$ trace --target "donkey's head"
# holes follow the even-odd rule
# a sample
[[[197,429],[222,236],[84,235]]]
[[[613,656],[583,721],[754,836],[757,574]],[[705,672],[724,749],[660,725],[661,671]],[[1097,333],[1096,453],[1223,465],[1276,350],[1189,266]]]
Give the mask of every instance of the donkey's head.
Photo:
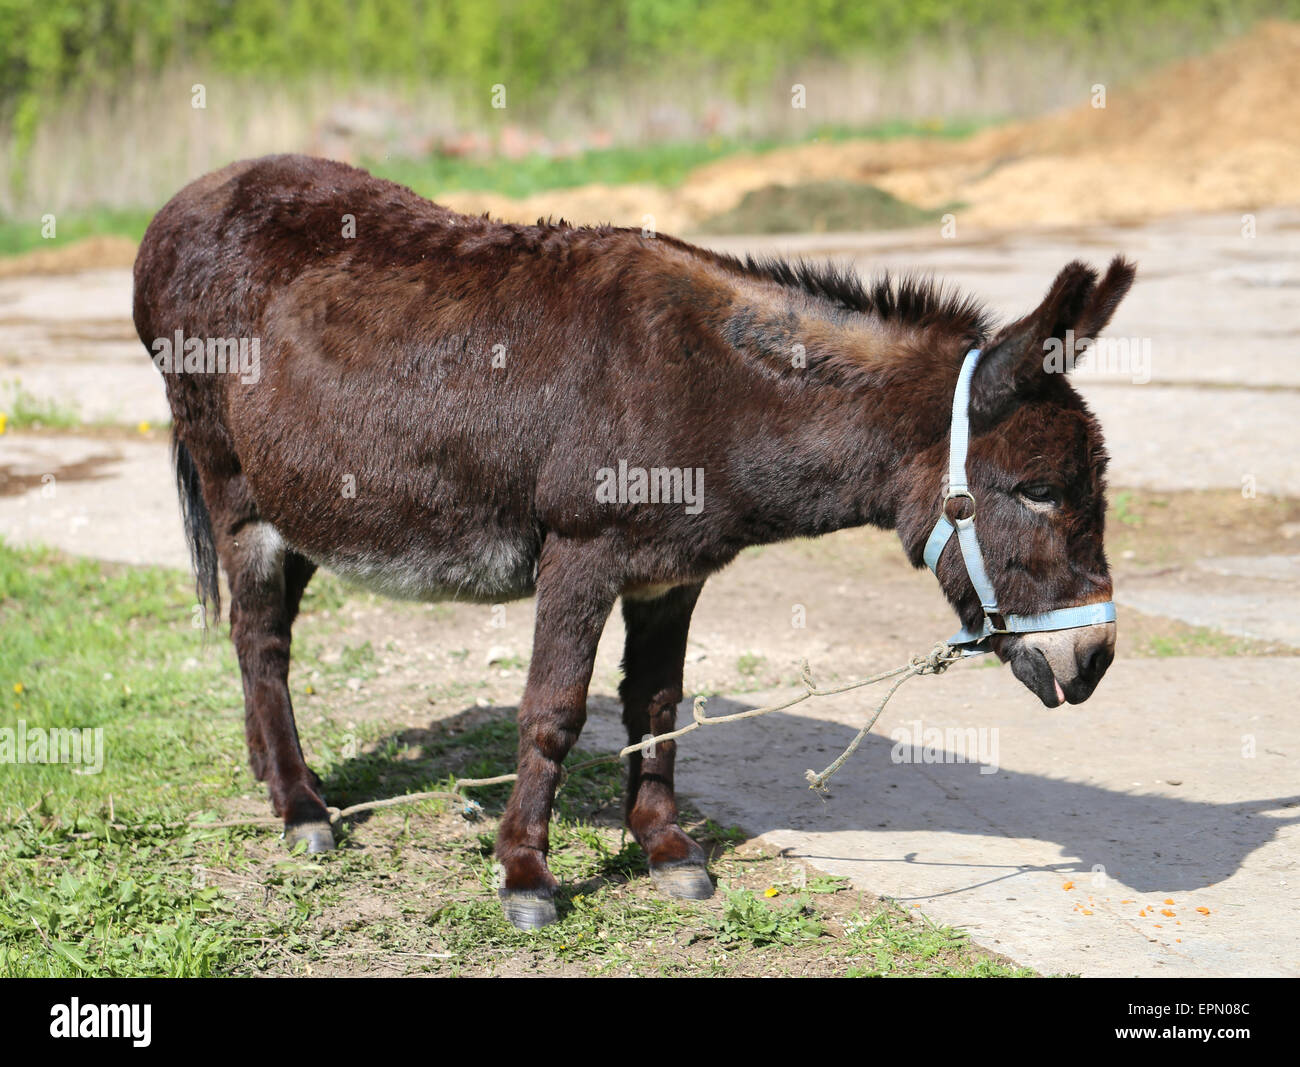
[[[1003,614],[1037,615],[1065,607],[1110,601],[1113,588],[1103,547],[1106,455],[1099,426],[1065,375],[1074,364],[1066,332],[1078,339],[1096,338],[1133,282],[1134,266],[1117,257],[1099,283],[1095,270],[1075,261],[1060,272],[1043,302],[1033,312],[998,332],[985,346],[971,382],[969,451],[966,467],[975,509],[975,526],[987,573]],[[993,635],[991,649],[1048,708],[1087,700],[1112,661],[1115,642],[1114,622],[1065,629]],[[936,574],[966,627],[977,631],[984,621],[982,610],[954,536],[941,556]],[[971,500],[955,498],[946,504],[951,519],[971,516]]]

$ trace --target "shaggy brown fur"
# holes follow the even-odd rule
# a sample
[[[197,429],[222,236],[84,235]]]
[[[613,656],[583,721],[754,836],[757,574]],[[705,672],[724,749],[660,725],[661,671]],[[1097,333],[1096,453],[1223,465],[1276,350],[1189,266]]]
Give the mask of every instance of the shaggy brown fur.
[[[846,268],[732,258],[633,230],[546,222],[529,227],[461,216],[347,165],[293,155],[236,163],[186,187],[153,219],[135,262],[135,326],[153,354],[159,338],[248,338],[261,345],[257,381],[221,373],[164,373],[175,424],[178,471],[203,596],[215,600],[217,557],[230,579],[232,633],[243,673],[250,761],[290,833],[323,847],[324,798],[301,754],[286,685],[291,625],[303,590],[318,563],[397,596],[495,601],[537,594],[535,646],[520,710],[519,776],[497,842],[506,898],[545,906],[555,883],[546,866],[547,826],[560,764],[581,731],[596,642],[620,594],[628,629],[623,696],[630,739],[673,728],[689,619],[702,583],[746,546],[866,524],[895,529],[915,565],[943,498],[951,396],[964,353],[977,343],[987,350],[974,382],[971,470],[988,570],[1006,610],[1027,614],[1111,596],[1102,543],[1104,453],[1098,426],[1064,376],[1043,371],[1043,343],[1069,329],[1095,337],[1132,281],[1133,267],[1117,259],[1102,280],[1079,262],[1065,267],[1036,311],[995,334],[979,306],[917,278],[864,285]],[[677,826],[671,742],[631,762],[627,821],[656,871],[703,866],[703,853]],[[701,507],[600,498],[600,471],[626,466],[703,472]],[[943,590],[967,625],[980,611],[953,542],[939,567]],[[1016,637],[998,639],[998,654],[1049,704],[1051,676]],[[1069,700],[1086,699],[1110,658],[1094,656],[1066,686]],[[1026,498],[1027,486],[1051,489],[1050,506]]]

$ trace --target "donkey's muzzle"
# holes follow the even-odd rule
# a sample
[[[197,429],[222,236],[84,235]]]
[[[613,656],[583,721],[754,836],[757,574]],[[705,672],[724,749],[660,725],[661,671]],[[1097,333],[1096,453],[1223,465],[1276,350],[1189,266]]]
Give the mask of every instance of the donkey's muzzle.
[[[1113,661],[1117,626],[1110,622],[1064,630],[1025,633],[1021,639],[1021,646],[1011,658],[1013,673],[1049,707],[1056,707],[1063,703],[1078,704],[1088,699]]]

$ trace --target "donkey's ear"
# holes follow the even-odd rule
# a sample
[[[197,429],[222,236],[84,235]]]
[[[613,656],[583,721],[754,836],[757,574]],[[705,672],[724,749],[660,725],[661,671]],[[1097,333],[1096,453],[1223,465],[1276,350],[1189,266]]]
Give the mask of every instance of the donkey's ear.
[[[1067,330],[1076,329],[1093,303],[1097,285],[1097,273],[1081,261],[1072,261],[1059,273],[1041,304],[1026,316],[1001,330],[981,356],[971,387],[971,414],[978,419],[995,420],[1003,414],[1013,402],[1045,374],[1044,361],[1048,341],[1053,338],[1063,341]],[[1104,313],[1105,321],[1127,287],[1125,283]],[[1098,304],[1097,317],[1102,318],[1103,306]],[[1107,280],[1117,271],[1113,264]]]
[[[1115,256],[1109,265],[1106,273],[1091,295],[1074,329],[1077,337],[1095,339],[1109,323],[1118,305],[1130,289],[1136,274],[1136,266],[1120,256]]]

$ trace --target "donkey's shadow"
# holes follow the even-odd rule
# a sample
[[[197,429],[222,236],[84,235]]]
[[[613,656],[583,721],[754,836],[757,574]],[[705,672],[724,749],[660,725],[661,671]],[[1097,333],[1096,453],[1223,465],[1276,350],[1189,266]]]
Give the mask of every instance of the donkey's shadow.
[[[831,782],[825,799],[809,789],[804,772],[822,769],[849,744],[857,731],[841,723],[784,712],[751,721],[748,738],[724,728],[699,730],[683,740],[679,751],[678,788],[714,817],[732,819],[754,834],[787,829],[817,835],[848,831],[893,833],[925,831],[1057,844],[1060,860],[1043,863],[1037,868],[1085,875],[1100,865],[1111,878],[1139,893],[1186,891],[1217,884],[1237,872],[1254,851],[1273,840],[1282,828],[1300,821],[1300,793],[1217,803],[1145,792],[1126,792],[1088,783],[999,768],[948,760],[954,755],[940,749],[934,762],[895,763],[893,740],[871,733]],[[952,866],[955,892],[1036,868],[971,862],[968,847],[957,856],[937,839],[931,852],[876,852],[870,861]],[[809,859],[863,860],[861,847],[851,855],[837,855],[833,839],[821,838],[802,855]],[[710,702],[709,715],[728,714],[750,706],[721,698]],[[726,767],[728,781],[722,782],[708,767]],[[683,705],[678,722],[689,721],[689,704]]]
[[[516,706],[473,706],[431,721],[427,727],[407,727],[382,736],[357,754],[329,762],[322,776],[322,788],[328,802],[341,808],[421,792],[450,790],[453,779],[490,778],[513,772],[517,752]],[[621,825],[621,766],[613,762],[568,775],[554,806],[557,814],[578,816],[585,821],[614,826]],[[508,783],[466,789],[462,815],[500,815],[513,787]],[[566,768],[605,753],[587,746],[575,748],[566,763]],[[352,825],[364,825],[375,813],[371,810],[354,813],[348,820]],[[325,753],[316,751],[313,762],[322,763]]]
[[[432,720],[427,727],[409,727],[386,734],[357,755],[331,763],[321,779],[327,802],[341,807],[426,791],[447,790],[451,779],[490,778],[513,771],[517,749],[516,706],[481,707],[472,705],[448,717]],[[622,828],[622,765],[608,762],[569,775],[555,800],[555,814],[612,828]],[[582,878],[564,878],[557,898],[562,914],[573,896],[592,892],[610,881],[623,882],[649,873],[645,856],[628,834],[622,848],[600,856],[595,864],[585,863]],[[513,787],[506,783],[466,790],[466,805],[451,804],[474,826],[489,832],[494,824],[481,818],[500,816]],[[492,833],[482,833],[476,848],[481,860],[490,861],[493,850]],[[589,746],[572,751],[568,766],[605,753]],[[354,830],[370,820],[375,811],[356,812],[347,822]],[[717,849],[702,841],[711,858]],[[345,838],[340,847],[355,847]]]
[[[698,730],[680,743],[677,785],[682,795],[715,821],[736,824],[754,835],[786,829],[810,834],[930,831],[1049,842],[1058,846],[1060,861],[1025,867],[975,864],[937,847],[927,855],[881,849],[870,862],[938,864],[962,872],[952,893],[1039,868],[1084,875],[1100,864],[1109,877],[1139,893],[1188,891],[1219,883],[1239,870],[1247,857],[1300,818],[1300,794],[1216,803],[1114,789],[1001,768],[992,773],[973,762],[894,763],[892,741],[872,734],[832,781],[827,799],[810,792],[804,779],[805,769],[823,767],[850,742],[856,731],[839,723],[781,711],[736,727]],[[360,755],[334,764],[323,780],[328,800],[341,806],[436,788],[450,776],[484,778],[513,768],[515,707],[470,708],[421,728],[397,730]],[[600,823],[618,824],[617,768],[612,765],[586,772],[568,783],[556,806]],[[580,749],[570,763],[623,745],[617,701],[593,695]],[[503,784],[469,793],[488,814],[500,814],[511,787]],[[863,855],[836,855],[833,839],[822,838],[805,856],[810,859],[861,860]],[[722,698],[710,703],[709,715],[731,713],[749,706]],[[689,703],[683,704],[678,723],[690,721]],[[358,813],[352,825],[364,825],[369,813]]]

